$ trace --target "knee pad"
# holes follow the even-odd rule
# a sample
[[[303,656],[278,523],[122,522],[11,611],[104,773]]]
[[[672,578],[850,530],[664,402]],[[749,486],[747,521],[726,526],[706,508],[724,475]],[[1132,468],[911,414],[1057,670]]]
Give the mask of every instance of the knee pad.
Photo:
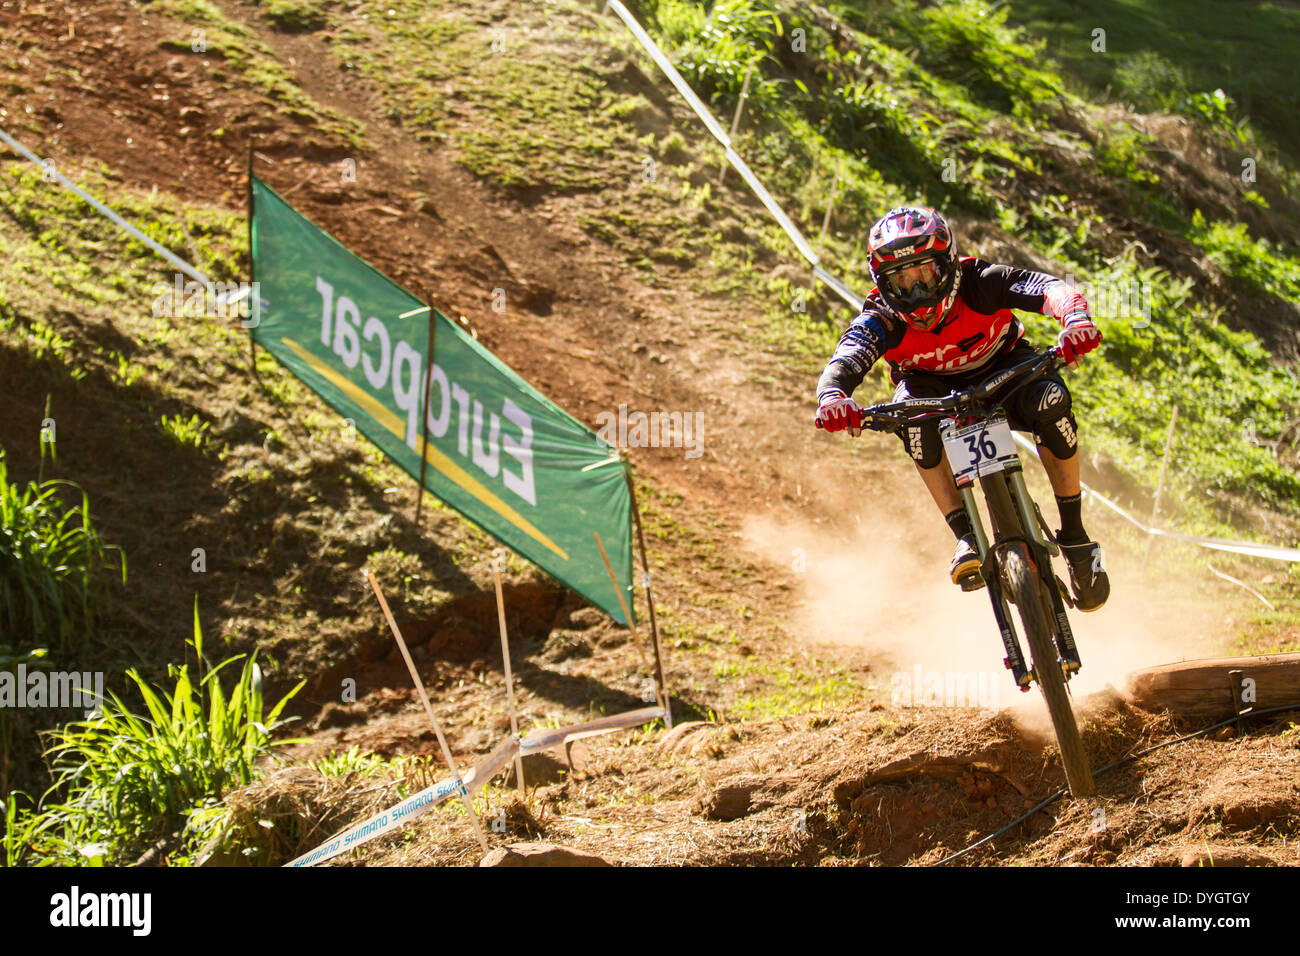
[[[939,435],[937,422],[929,421],[920,426],[899,428],[896,433],[902,442],[910,457],[923,468],[932,468],[939,464],[942,459],[942,443]],[[909,390],[908,381],[899,381],[894,393],[893,401],[898,402],[918,397]]]
[[[1028,387],[1023,409],[1032,422],[1045,424],[1071,414],[1072,402],[1068,389],[1059,381],[1049,379],[1038,383],[1038,388]]]
[[[1067,414],[1051,422],[1036,425],[1035,436],[1037,443],[1046,447],[1059,459],[1069,459],[1077,453],[1078,443],[1075,418],[1072,414]]]
[[[1032,426],[1037,443],[1046,447],[1059,459],[1067,459],[1076,455],[1078,444],[1076,424],[1072,411],[1072,403],[1070,393],[1063,383],[1055,379],[1046,379],[1025,389],[1018,403],[1018,416]]]
[[[897,433],[911,458],[923,468],[932,468],[939,464],[942,459],[942,443],[936,422],[930,421],[919,426],[900,428]]]

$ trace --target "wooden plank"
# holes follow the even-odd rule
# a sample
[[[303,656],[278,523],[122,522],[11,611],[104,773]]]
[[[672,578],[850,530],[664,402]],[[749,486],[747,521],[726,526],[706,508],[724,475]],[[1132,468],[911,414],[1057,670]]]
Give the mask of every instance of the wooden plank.
[[[1222,720],[1234,716],[1234,685],[1229,672],[1240,669],[1243,679],[1254,683],[1248,686],[1247,697],[1241,706],[1261,710],[1276,706],[1295,705],[1300,709],[1300,653],[1194,660],[1163,665],[1130,673],[1126,679],[1125,697],[1131,703],[1146,710],[1155,711],[1167,710],[1180,717],[1193,719]]]

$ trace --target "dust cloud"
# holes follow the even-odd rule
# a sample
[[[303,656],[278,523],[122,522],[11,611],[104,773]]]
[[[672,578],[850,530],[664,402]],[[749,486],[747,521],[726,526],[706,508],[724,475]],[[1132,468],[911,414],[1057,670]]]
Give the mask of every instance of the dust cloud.
[[[963,594],[947,577],[954,539],[909,463],[903,462],[882,486],[847,494],[843,481],[827,482],[812,468],[801,483],[801,499],[811,503],[807,517],[753,516],[743,534],[764,559],[790,569],[797,597],[792,632],[809,645],[853,646],[867,652],[871,670],[868,682],[883,701],[899,706],[967,706],[990,710],[1043,711],[1040,694],[1020,692],[1002,662],[1005,655],[985,589]],[[1196,585],[1165,580],[1152,584],[1141,575],[1142,554],[1122,547],[1106,547],[1106,564],[1113,586],[1108,604],[1093,613],[1069,611],[1083,666],[1070,685],[1075,699],[1108,686],[1123,690],[1129,671],[1206,655],[1216,618],[1213,608],[1192,598]],[[1064,561],[1057,558],[1056,572],[1068,582]],[[1100,521],[1090,528],[1107,545]]]

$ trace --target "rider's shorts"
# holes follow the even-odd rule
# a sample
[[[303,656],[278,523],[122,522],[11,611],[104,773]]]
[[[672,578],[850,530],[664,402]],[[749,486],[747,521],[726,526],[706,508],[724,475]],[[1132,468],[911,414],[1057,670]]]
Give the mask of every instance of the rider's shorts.
[[[1078,445],[1075,421],[1071,411],[1071,396],[1059,372],[1051,371],[1013,392],[1005,404],[1012,429],[1033,434],[1036,443],[1046,447],[1059,459],[1069,459],[1076,454]],[[976,371],[950,374],[939,374],[908,372],[899,373],[893,400],[942,397],[955,390],[977,385],[998,371],[1022,363],[1039,352],[1023,340],[1015,346]],[[900,429],[898,433],[911,457],[924,468],[931,468],[939,464],[943,455],[937,420],[932,419],[918,426]]]

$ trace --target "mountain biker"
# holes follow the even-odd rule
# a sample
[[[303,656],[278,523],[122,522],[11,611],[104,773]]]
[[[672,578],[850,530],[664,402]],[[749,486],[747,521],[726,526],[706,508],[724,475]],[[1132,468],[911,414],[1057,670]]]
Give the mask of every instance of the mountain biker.
[[[858,407],[850,396],[879,358],[888,362],[895,401],[940,396],[978,383],[998,370],[1013,366],[1040,352],[1023,340],[1025,330],[1012,308],[1052,315],[1063,324],[1057,343],[1065,362],[1074,368],[1080,356],[1099,346],[1101,337],[1082,295],[1062,280],[1040,272],[958,256],[955,240],[945,220],[933,209],[901,207],[889,211],[873,225],[867,242],[874,285],[860,313],[841,337],[817,384],[818,420],[827,431],[847,429],[855,436],[861,433]],[[1110,593],[1100,545],[1090,539],[1082,524],[1077,432],[1068,389],[1059,374],[1051,371],[1015,392],[1006,402],[1009,423],[1017,430],[1033,433],[1056,499],[1062,527],[1055,534],[1067,562],[1077,606],[1085,612],[1101,608]],[[936,420],[897,432],[958,542],[950,567],[952,580],[967,592],[984,586],[970,518],[964,510],[942,446]]]

